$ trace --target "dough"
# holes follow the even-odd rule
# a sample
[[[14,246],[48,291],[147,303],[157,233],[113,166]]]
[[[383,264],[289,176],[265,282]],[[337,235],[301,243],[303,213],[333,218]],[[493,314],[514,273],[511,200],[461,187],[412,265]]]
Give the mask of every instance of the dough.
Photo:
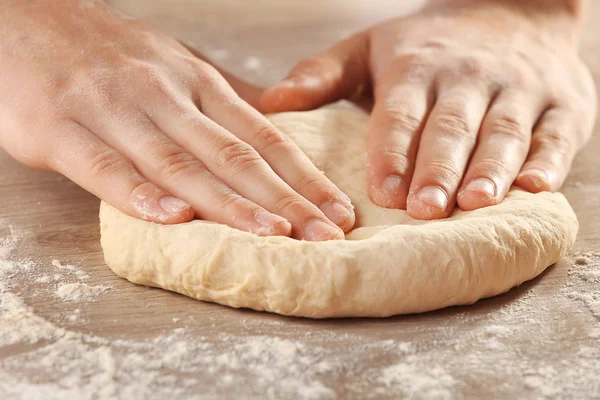
[[[570,250],[576,237],[578,222],[567,200],[559,193],[530,194],[519,190],[512,190],[502,204],[470,212],[455,210],[449,220],[421,221],[410,218],[405,211],[380,208],[371,202],[366,191],[366,142],[368,115],[356,111],[324,109],[315,111],[272,115],[269,120],[294,139],[319,168],[351,198],[356,207],[356,228],[348,234],[345,241],[309,242],[283,237],[261,237],[222,225],[198,220],[179,225],[166,226],[135,219],[104,203],[100,208],[101,240],[106,263],[117,275],[138,284],[163,288],[201,300],[289,315],[317,318],[336,317],[384,317],[398,314],[417,313],[455,305],[471,304],[482,298],[497,295],[536,276]]]

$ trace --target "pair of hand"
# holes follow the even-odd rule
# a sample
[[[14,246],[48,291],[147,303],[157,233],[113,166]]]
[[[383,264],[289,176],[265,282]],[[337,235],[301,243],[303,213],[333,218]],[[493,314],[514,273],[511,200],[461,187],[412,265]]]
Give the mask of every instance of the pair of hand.
[[[564,180],[576,151],[589,139],[595,112],[595,90],[590,74],[577,56],[578,18],[559,1],[449,0],[431,4],[418,14],[385,22],[342,42],[322,54],[300,63],[283,82],[259,96],[234,77],[227,77],[172,38],[136,21],[121,18],[103,3],[74,0],[62,1],[60,8],[45,0],[7,0],[0,10],[0,145],[18,160],[33,167],[55,169],[104,200],[132,216],[160,223],[179,223],[198,217],[262,235],[284,235],[307,240],[341,239],[355,222],[350,200],[320,172],[288,138],[272,126],[256,108],[268,112],[311,109],[341,98],[370,97],[374,100],[369,139],[369,193],[374,202],[384,207],[405,208],[415,218],[429,219],[446,217],[456,203],[466,211],[500,202],[513,182],[532,192],[558,189]],[[533,7],[546,6],[534,14]]]

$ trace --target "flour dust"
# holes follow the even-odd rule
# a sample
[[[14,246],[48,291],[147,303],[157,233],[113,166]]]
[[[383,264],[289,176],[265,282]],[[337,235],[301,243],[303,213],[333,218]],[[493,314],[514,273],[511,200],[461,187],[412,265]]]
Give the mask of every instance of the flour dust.
[[[582,327],[555,325],[564,310],[542,306],[535,286],[512,300],[480,316],[470,307],[461,308],[451,315],[429,314],[418,318],[439,320],[440,327],[427,326],[431,332],[421,332],[418,320],[408,318],[346,322],[347,331],[326,327],[336,323],[324,322],[321,328],[305,329],[302,320],[245,318],[239,320],[239,333],[218,332],[220,326],[216,322],[210,338],[188,318],[172,318],[173,327],[147,339],[109,338],[99,333],[82,332],[70,326],[76,322],[85,322],[84,309],[89,302],[98,302],[115,291],[109,285],[92,284],[94,278],[76,266],[64,265],[57,260],[34,261],[17,259],[12,253],[19,243],[19,235],[13,232],[0,240],[0,399],[108,399],[133,398],[269,399],[460,399],[473,395],[472,388],[484,382],[499,397],[542,398],[587,398],[600,392],[600,325],[581,332]],[[581,308],[581,319],[594,318],[600,322],[600,254],[591,252],[574,256],[563,288],[555,290],[553,300]],[[70,307],[66,319],[45,319],[24,301],[34,301],[37,294],[25,293],[30,285],[45,288],[53,299],[65,302]],[[374,337],[359,327],[380,323],[379,337]],[[419,329],[418,333],[400,338],[395,334],[410,325]],[[583,336],[580,342],[565,341],[575,330]]]

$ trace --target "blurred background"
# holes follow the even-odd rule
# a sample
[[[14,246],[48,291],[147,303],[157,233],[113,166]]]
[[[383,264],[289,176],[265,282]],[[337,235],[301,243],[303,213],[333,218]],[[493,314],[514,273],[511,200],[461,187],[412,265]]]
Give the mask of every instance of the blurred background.
[[[424,0],[399,1],[395,0],[305,0],[296,2],[276,0],[175,0],[171,1],[155,0],[109,0],[111,4],[127,15],[145,20],[192,46],[207,56],[215,63],[233,73],[252,82],[263,86],[276,82],[298,61],[328,47],[337,41],[373,24],[386,19],[412,12],[425,4]]]

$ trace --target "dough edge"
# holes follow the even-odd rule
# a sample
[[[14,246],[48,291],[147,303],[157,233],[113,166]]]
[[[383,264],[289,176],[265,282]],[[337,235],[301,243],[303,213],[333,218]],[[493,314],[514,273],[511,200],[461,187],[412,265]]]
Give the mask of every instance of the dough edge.
[[[471,304],[480,299],[500,294],[535,277],[570,251],[577,234],[578,224],[574,211],[561,193],[528,194],[522,191],[511,191],[505,201],[497,206],[493,216],[473,211],[465,219],[438,221],[419,226],[394,225],[369,238],[353,241],[306,242],[283,237],[260,237],[222,225],[201,221],[172,226],[156,224],[131,217],[102,202],[100,209],[101,241],[106,263],[117,275],[134,283],[167,289],[200,300],[209,301],[237,308],[241,307],[287,315],[315,318],[348,317],[378,317],[425,312],[450,306]]]

